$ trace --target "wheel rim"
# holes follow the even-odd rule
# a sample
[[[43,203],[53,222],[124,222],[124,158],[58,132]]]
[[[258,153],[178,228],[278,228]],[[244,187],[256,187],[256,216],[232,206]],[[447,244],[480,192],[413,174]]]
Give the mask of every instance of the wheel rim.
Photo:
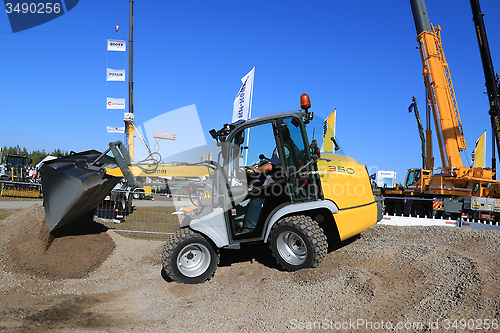
[[[177,266],[179,271],[184,275],[188,277],[195,277],[199,276],[205,272],[210,265],[211,259],[210,251],[205,245],[198,243],[193,243],[183,248],[180,252],[177,258]]]
[[[280,234],[277,239],[277,249],[280,255],[288,264],[296,266],[304,263],[307,257],[307,249],[306,245],[303,240],[299,235],[291,231],[287,231]]]

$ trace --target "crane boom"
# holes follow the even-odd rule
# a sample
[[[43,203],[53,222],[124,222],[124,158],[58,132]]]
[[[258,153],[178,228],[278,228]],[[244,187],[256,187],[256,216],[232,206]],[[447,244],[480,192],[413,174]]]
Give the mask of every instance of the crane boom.
[[[425,31],[431,31],[431,25],[430,25],[426,7],[424,1],[422,1],[410,0],[410,4],[411,6],[415,24],[416,30],[418,35]]]
[[[481,56],[487,91],[490,107],[489,113],[491,118],[491,123],[498,151],[500,157],[500,96],[497,76],[495,74],[488,42],[484,22],[479,3],[479,0],[470,0],[478,43]],[[496,166],[496,162],[494,156],[492,159],[492,167],[495,172]]]
[[[464,166],[460,156],[460,152],[466,149],[466,145],[459,113],[449,69],[442,46],[440,32],[440,27],[434,27],[429,22],[424,0],[410,0],[414,18],[423,66],[423,73],[425,85],[429,92],[436,130],[441,156],[442,164],[444,168],[458,168]]]

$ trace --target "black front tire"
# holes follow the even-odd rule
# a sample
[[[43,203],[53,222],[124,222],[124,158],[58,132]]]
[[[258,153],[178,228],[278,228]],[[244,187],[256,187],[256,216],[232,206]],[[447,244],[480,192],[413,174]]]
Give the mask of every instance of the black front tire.
[[[165,244],[162,254],[162,258],[163,268],[168,277],[174,281],[187,284],[192,284],[201,283],[212,278],[215,273],[219,260],[219,254],[215,251],[213,246],[200,234],[188,228],[182,228],[172,235]]]
[[[327,239],[323,231],[316,221],[307,216],[300,215],[287,217],[275,224],[271,230],[270,245],[271,250],[278,263],[286,270],[293,271],[304,268],[310,268],[318,266],[326,257],[328,246]]]

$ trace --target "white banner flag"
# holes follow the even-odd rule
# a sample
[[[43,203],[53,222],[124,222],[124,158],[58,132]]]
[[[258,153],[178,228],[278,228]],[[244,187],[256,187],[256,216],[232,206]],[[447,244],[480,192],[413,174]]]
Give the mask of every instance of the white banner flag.
[[[117,127],[107,126],[107,132],[110,133],[124,133],[125,129],[125,127]]]
[[[248,74],[244,76],[241,80],[243,84],[240,89],[234,101],[233,114],[232,122],[234,123],[240,120],[248,120],[250,117],[251,103],[253,91],[254,75],[255,66]]]
[[[108,96],[107,101],[107,109],[125,109],[125,98],[109,98]]]
[[[107,50],[110,51],[126,51],[126,41],[124,40],[107,39]]]
[[[107,68],[107,81],[125,81],[125,70],[117,69],[113,69]]]

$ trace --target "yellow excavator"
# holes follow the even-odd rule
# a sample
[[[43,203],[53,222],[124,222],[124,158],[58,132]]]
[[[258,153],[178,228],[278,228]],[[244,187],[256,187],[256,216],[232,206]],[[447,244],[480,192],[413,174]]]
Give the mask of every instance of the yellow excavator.
[[[424,0],[410,0],[416,27],[420,53],[423,66],[422,72],[427,96],[432,112],[441,158],[442,167],[436,173],[434,170],[432,152],[432,141],[430,126],[426,132],[427,149],[422,169],[409,169],[404,186],[400,191],[392,191],[383,196],[386,206],[386,213],[397,215],[409,215],[422,217],[441,216],[456,218],[463,216],[477,219],[500,220],[500,182],[494,179],[495,173],[491,168],[475,167],[464,165],[460,153],[467,149],[449,68],[443,50],[440,31],[440,26],[434,27],[429,21]]]

